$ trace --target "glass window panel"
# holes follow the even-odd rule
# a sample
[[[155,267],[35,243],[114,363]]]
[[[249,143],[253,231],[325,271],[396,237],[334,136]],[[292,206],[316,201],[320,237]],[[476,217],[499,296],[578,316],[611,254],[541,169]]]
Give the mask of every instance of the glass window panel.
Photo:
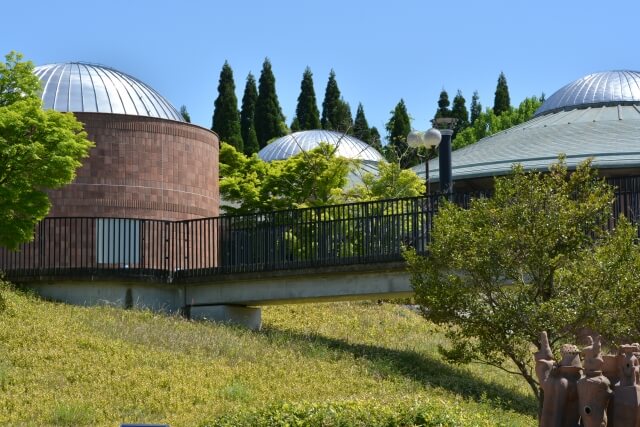
[[[80,72],[82,92],[83,104],[83,111],[88,112],[98,112],[97,108],[96,95],[93,84],[91,75],[88,70],[86,65],[80,64],[79,66]]]
[[[58,85],[55,101],[54,109],[58,111],[69,111],[69,89],[70,65],[66,64],[62,67],[63,71]]]
[[[54,106],[57,89],[58,84],[63,67],[55,67],[53,74],[50,76],[49,81],[45,88],[43,99],[45,109],[54,109]]]
[[[102,79],[103,83],[107,93],[110,106],[110,111],[104,110],[106,111],[100,110],[100,112],[110,112],[118,114],[124,114],[126,113],[119,95],[115,87],[111,76],[106,73],[104,69],[96,69],[99,75]]]
[[[69,94],[70,100],[69,98],[70,111],[79,112],[84,111],[83,105],[82,94],[82,88],[79,69],[79,64],[72,64],[70,69]]]

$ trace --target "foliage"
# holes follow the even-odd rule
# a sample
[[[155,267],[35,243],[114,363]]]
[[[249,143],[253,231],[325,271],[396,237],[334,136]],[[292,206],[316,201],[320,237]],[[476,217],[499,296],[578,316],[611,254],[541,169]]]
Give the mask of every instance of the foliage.
[[[353,124],[351,112],[349,104],[342,99],[340,91],[338,87],[334,70],[332,69],[329,76],[322,105],[322,110],[321,123],[322,129],[338,131],[339,132],[348,132]]]
[[[369,127],[368,122],[365,116],[364,109],[361,103],[359,103],[357,109],[354,125],[352,131],[352,135],[356,138],[371,145],[371,130]]]
[[[187,107],[184,105],[182,105],[179,110],[180,114],[184,120],[188,123],[191,123],[191,120],[190,115],[187,110]]]
[[[451,117],[455,118],[456,122],[454,128],[454,139],[455,135],[469,126],[469,114],[466,107],[466,101],[460,90],[458,90],[456,96],[454,97],[452,110],[451,111]]]
[[[449,109],[450,103],[447,91],[443,89],[442,90],[439,96],[438,104],[438,108],[435,115],[435,118],[451,117],[451,110]]]
[[[238,150],[243,151],[243,141],[240,128],[240,116],[238,110],[238,105],[237,98],[235,94],[235,85],[233,77],[233,71],[226,60],[220,74],[218,89],[218,96],[214,103],[214,109],[212,129],[217,133],[221,141],[227,142],[233,146]]]
[[[500,116],[504,113],[511,111],[511,105],[508,86],[507,84],[506,77],[502,71],[499,76],[497,84],[495,93],[493,111],[496,116]]]
[[[402,168],[406,168],[417,164],[419,160],[416,149],[410,148],[407,144],[406,139],[411,130],[411,120],[408,113],[403,99],[402,98],[391,113],[391,117],[386,125],[388,145],[385,148],[385,156],[390,163],[399,161]]]
[[[228,145],[222,144],[220,155],[220,193],[225,201],[234,203],[234,206],[222,206],[227,213],[251,213],[299,207],[327,205],[334,202],[334,190],[342,188],[346,183],[346,177],[353,165],[351,160],[335,156],[335,147],[325,143],[308,152],[302,152],[285,160],[264,162],[255,155],[251,157],[245,156]]]
[[[265,58],[261,72],[258,89],[258,96],[256,101],[254,122],[258,143],[260,148],[265,147],[269,141],[287,134],[288,130],[285,123],[285,119],[280,106],[276,92],[276,83],[270,60]]]
[[[370,128],[370,145],[381,153],[383,152],[382,141],[381,143],[382,139],[378,129],[374,126]]]
[[[258,93],[254,76],[250,72],[247,77],[242,102],[240,117],[241,134],[243,141],[244,154],[249,155],[259,152],[260,147],[257,138],[255,127],[255,111]]]
[[[462,427],[467,426],[514,426],[513,421],[498,422],[484,411],[474,412],[464,411],[459,404],[451,404],[433,399],[422,401],[407,397],[407,401],[389,405],[365,400],[330,403],[304,403],[274,405],[264,409],[225,415],[213,421],[200,424],[204,427],[270,427],[303,426],[313,427],[342,426],[392,427],[409,426],[437,427],[448,426]]]
[[[383,161],[378,163],[378,173],[374,174],[365,170],[361,176],[362,183],[356,185],[351,188],[343,190],[338,200],[342,202],[353,202],[375,200],[390,199],[419,196],[425,194],[425,184],[412,169],[402,169],[398,163],[391,163]]]
[[[285,404],[305,408],[340,407],[342,419],[367,408],[401,416],[413,408],[437,409],[447,407],[460,414],[478,414],[478,419],[493,419],[498,424],[526,426],[535,423],[535,403],[518,383],[489,367],[450,367],[443,363],[435,349],[444,339],[441,329],[423,320],[412,309],[394,304],[358,303],[353,302],[273,306],[263,307],[263,331],[255,332],[216,323],[187,321],[178,317],[137,310],[125,310],[109,307],[87,308],[47,302],[20,292],[6,291],[7,309],[0,326],[0,381],[0,425],[52,425],[56,422],[88,421],[76,415],[79,408],[92,415],[91,426],[110,426],[123,423],[153,423],[195,427],[228,414],[242,419],[242,414],[283,412]]]
[[[58,188],[74,180],[76,169],[81,166],[81,159],[87,157],[92,144],[86,137],[82,124],[70,113],[62,113],[51,110],[44,111],[39,96],[40,82],[33,72],[32,62],[23,62],[20,54],[12,52],[6,55],[6,63],[0,63],[0,201],[0,245],[14,249],[21,243],[32,239],[34,226],[49,213],[50,203],[45,190]]]
[[[623,274],[637,275],[640,257],[633,241],[635,231],[623,220],[612,233],[605,226],[611,217],[613,193],[587,161],[581,164],[570,175],[562,158],[548,173],[525,173],[521,166],[515,166],[512,175],[496,179],[494,197],[473,200],[468,211],[445,202],[435,219],[429,258],[407,253],[417,301],[424,307],[423,314],[430,320],[450,327],[448,335],[453,344],[442,353],[451,360],[461,362],[476,360],[499,366],[508,358],[517,368],[515,372],[522,375],[536,395],[540,397],[537,381],[532,372],[532,348],[538,345],[539,331],[546,330],[553,346],[576,340],[575,331],[585,326],[600,330],[599,318],[607,313],[603,307],[615,302],[614,297],[624,297],[627,284],[637,293],[640,287],[634,276],[618,281]],[[602,331],[607,332],[625,330],[619,325],[607,324]],[[594,304],[594,298],[610,292],[612,298],[603,298],[602,305]],[[617,251],[622,252],[603,262]]]
[[[479,116],[482,112],[482,106],[480,102],[479,101],[479,96],[477,91],[474,91],[470,108],[470,126],[473,126],[475,122]]]
[[[513,108],[499,116],[494,113],[492,109],[488,109],[477,117],[471,126],[459,132],[456,136],[453,142],[453,149],[459,149],[472,144],[486,137],[524,122],[532,118],[536,110],[541,104],[540,99],[535,96],[522,100],[518,108],[514,109]]]
[[[301,82],[301,91],[298,100],[294,122],[291,126],[292,131],[319,129],[321,125],[313,83],[312,72],[308,66],[303,73],[303,78]]]

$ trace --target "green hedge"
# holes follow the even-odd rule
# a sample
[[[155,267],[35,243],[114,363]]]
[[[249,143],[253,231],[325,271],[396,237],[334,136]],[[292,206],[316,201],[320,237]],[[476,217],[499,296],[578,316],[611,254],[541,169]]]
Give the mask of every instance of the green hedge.
[[[339,403],[310,403],[282,404],[259,410],[229,414],[209,422],[203,423],[200,427],[238,427],[242,426],[261,427],[305,427],[309,426],[334,427],[350,427],[354,426],[371,427],[414,426],[486,426],[513,425],[508,421],[497,420],[488,407],[486,412],[479,407],[478,411],[470,412],[467,405],[464,410],[459,405],[436,401],[409,402],[401,405],[386,405],[364,401]]]

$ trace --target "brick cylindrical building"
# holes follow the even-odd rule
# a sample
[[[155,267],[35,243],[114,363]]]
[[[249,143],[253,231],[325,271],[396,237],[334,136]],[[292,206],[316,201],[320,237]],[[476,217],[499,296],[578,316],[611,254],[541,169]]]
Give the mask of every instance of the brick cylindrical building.
[[[88,136],[95,144],[72,184],[49,193],[52,201],[51,217],[79,216],[179,220],[217,216],[219,211],[218,164],[218,139],[214,132],[185,122],[179,112],[156,91],[133,77],[106,67],[81,63],[42,65],[34,70],[42,83],[44,108],[73,112],[85,126]]]

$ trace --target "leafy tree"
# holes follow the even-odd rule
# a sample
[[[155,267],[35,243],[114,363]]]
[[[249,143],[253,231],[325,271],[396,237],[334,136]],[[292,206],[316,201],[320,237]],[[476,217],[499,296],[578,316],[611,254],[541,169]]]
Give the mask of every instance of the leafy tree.
[[[532,118],[536,110],[542,104],[536,96],[524,99],[517,108],[498,116],[489,108],[484,112],[479,114],[473,125],[468,127],[457,134],[453,142],[453,148],[458,149],[474,143],[481,139],[524,122]]]
[[[285,119],[280,106],[276,92],[275,82],[275,78],[273,74],[271,64],[269,59],[265,58],[260,76],[259,83],[258,97],[256,103],[254,124],[258,141],[260,148],[264,148],[271,139],[281,137],[289,132],[285,123]]]
[[[435,115],[435,118],[440,118],[451,117],[451,110],[449,109],[450,103],[448,93],[443,89],[439,96],[438,104],[438,108]]]
[[[235,85],[233,77],[233,71],[226,60],[220,74],[218,89],[218,96],[215,101],[213,119],[212,130],[216,132],[221,140],[231,144],[239,150],[243,150],[243,142],[240,130],[240,117],[237,105],[237,98],[235,94]]]
[[[495,93],[493,111],[496,116],[499,116],[506,112],[509,112],[511,108],[511,104],[510,99],[506,78],[502,71],[499,76]]]
[[[368,171],[364,171],[361,176],[362,182],[350,188],[342,190],[339,197],[339,202],[356,202],[373,200],[392,199],[406,197],[416,197],[425,193],[425,184],[412,169],[402,169],[399,163],[391,163],[383,161],[378,163],[378,173],[375,174]]]
[[[187,110],[187,107],[184,105],[183,104],[180,108],[180,113],[183,118],[187,123],[191,123],[191,120],[190,115]]]
[[[93,144],[87,139],[82,125],[73,114],[42,109],[42,103],[39,97],[40,82],[33,72],[33,64],[29,61],[22,61],[22,54],[11,52],[5,56],[5,63],[0,63],[0,201],[0,245],[15,250],[19,244],[33,239],[34,226],[48,214],[50,207],[50,202],[44,190],[58,188],[74,180],[76,169],[81,166],[81,159],[86,158]]]
[[[301,90],[296,109],[296,115],[291,126],[292,131],[305,130],[320,129],[320,122],[319,111],[317,105],[316,97],[313,85],[312,73],[309,67],[307,67],[304,72],[301,84]]]
[[[244,153],[248,155],[258,152],[260,148],[258,142],[255,127],[255,112],[258,95],[255,78],[250,72],[247,77],[242,102],[242,106],[240,114],[241,135],[243,140]]]
[[[371,145],[371,130],[369,127],[367,120],[365,116],[364,109],[361,103],[359,103],[358,106],[354,123],[352,132],[353,136]]]
[[[474,91],[470,108],[470,124],[472,127],[479,116],[482,112],[482,106],[479,101],[479,96],[477,91]]]
[[[321,123],[322,129],[331,130],[342,132],[347,132],[353,124],[352,116],[349,104],[342,99],[335,76],[334,70],[331,70],[325,92],[325,96],[322,105],[322,112]]]
[[[335,156],[335,146],[323,144],[311,151],[300,153],[285,160],[264,162],[256,155],[248,157],[240,153],[228,144],[222,144],[220,155],[220,192],[224,200],[234,204],[222,208],[228,213],[250,213],[270,211],[280,209],[331,204],[336,202],[334,193],[345,185],[347,175],[353,166],[353,161]]]
[[[392,116],[386,125],[388,144],[385,151],[387,159],[391,163],[399,162],[401,167],[406,168],[414,165],[418,163],[418,158],[416,150],[408,147],[406,140],[407,136],[411,130],[410,118],[407,111],[406,106],[402,98],[392,112]]]
[[[460,90],[458,90],[456,96],[454,97],[452,110],[451,111],[451,117],[455,118],[456,122],[453,129],[454,131],[454,138],[457,133],[463,130],[469,126],[469,114],[466,107],[466,101],[462,94]]]
[[[480,361],[522,376],[541,403],[542,393],[533,372],[532,348],[539,347],[539,331],[547,331],[551,345],[557,349],[560,344],[577,340],[576,331],[585,326],[599,331],[602,318],[614,319],[612,305],[619,306],[622,296],[636,295],[640,290],[639,279],[640,254],[634,240],[637,231],[624,219],[612,232],[606,227],[612,214],[613,190],[598,175],[588,161],[579,165],[574,173],[569,173],[563,158],[546,173],[525,173],[522,166],[515,166],[511,175],[496,179],[493,197],[473,200],[468,210],[444,201],[435,219],[429,255],[425,257],[406,252],[418,303],[423,307],[423,316],[447,327],[451,346],[440,350],[447,359],[457,362]],[[602,329],[615,334],[622,328],[610,325]],[[502,363],[509,359],[516,368],[512,371]],[[594,304],[595,300],[606,294],[612,296]],[[618,282],[627,272],[629,277]]]

